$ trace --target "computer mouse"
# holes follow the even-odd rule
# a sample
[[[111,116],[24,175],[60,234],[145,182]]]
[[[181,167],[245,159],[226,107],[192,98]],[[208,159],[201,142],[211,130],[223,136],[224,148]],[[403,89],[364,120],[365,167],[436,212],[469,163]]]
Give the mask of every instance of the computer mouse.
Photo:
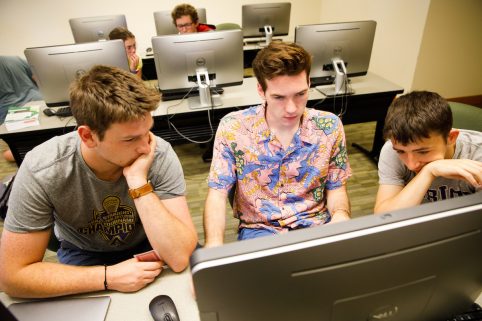
[[[164,295],[158,295],[152,299],[149,305],[149,309],[152,316],[155,321],[179,321],[180,319],[175,305],[173,301],[170,296]]]

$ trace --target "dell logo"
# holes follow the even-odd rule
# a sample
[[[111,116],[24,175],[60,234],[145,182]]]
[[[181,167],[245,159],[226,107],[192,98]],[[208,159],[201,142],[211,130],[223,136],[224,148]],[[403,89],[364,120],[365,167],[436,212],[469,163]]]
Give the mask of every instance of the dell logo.
[[[206,65],[206,61],[205,58],[201,57],[200,57],[196,59],[196,66],[201,67],[201,66],[205,66]]]
[[[388,305],[390,306],[386,306],[380,307],[375,310],[371,313],[369,315],[367,320],[373,321],[378,320],[390,320],[390,319],[398,314],[398,306],[394,306]]]

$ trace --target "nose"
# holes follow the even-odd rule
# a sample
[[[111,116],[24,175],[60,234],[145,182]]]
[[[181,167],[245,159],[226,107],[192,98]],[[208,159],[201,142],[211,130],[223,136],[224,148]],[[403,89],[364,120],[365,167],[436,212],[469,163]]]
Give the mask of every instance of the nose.
[[[137,149],[137,152],[140,154],[148,154],[150,151],[150,139],[148,134],[147,136],[140,140],[140,144]]]
[[[285,109],[285,110],[288,114],[292,114],[296,112],[297,108],[296,104],[293,99],[288,99]]]
[[[417,157],[410,153],[408,153],[407,156],[406,161],[406,165],[411,171],[415,171],[419,170],[420,164],[421,164]]]

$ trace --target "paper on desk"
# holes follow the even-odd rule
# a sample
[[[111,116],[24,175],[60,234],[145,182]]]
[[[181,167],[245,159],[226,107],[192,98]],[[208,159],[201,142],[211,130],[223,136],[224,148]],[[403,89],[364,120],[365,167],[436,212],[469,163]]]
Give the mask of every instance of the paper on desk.
[[[21,107],[14,106],[9,108],[7,115],[5,119],[5,126],[8,131],[19,130],[28,127],[35,126],[39,125],[39,116],[40,106],[36,105],[29,106],[25,106]]]

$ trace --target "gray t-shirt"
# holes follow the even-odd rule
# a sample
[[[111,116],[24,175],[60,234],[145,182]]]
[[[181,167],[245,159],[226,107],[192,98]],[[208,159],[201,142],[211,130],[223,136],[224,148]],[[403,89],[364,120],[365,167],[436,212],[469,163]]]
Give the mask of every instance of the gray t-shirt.
[[[9,207],[4,226],[8,230],[14,232],[27,232],[45,230],[55,224],[55,231],[60,240],[65,240],[82,249],[92,251],[119,251],[133,247],[145,240],[146,236],[134,203],[128,193],[128,185],[123,175],[115,183],[98,179],[82,158],[80,150],[80,140],[76,131],[62,136],[57,136],[38,146],[28,153],[18,171],[8,203]],[[181,164],[169,143],[158,137],[154,160],[147,176],[160,200],[184,195],[186,188]]]
[[[384,145],[381,151],[378,165],[379,185],[392,185],[405,186],[415,177],[416,173],[409,170],[403,163],[393,149],[391,141],[387,141]],[[449,179],[437,176],[423,198],[423,203],[437,201],[475,193],[476,188],[466,181]],[[452,159],[468,159],[482,161],[482,133],[477,131],[461,130],[457,139],[455,151]]]

